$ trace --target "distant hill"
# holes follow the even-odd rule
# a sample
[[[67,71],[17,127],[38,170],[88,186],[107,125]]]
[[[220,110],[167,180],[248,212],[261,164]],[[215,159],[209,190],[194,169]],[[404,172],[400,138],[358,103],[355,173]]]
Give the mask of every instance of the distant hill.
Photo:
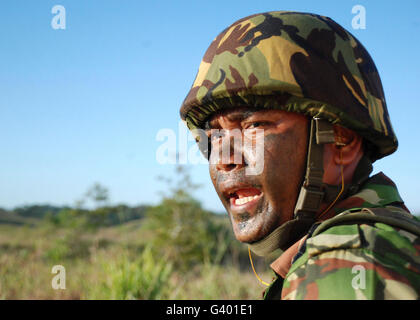
[[[4,224],[23,225],[33,225],[37,223],[33,218],[29,218],[20,216],[17,214],[13,212],[9,212],[5,210],[0,208],[0,224]]]
[[[27,205],[19,207],[17,207],[13,209],[13,213],[14,213],[21,217],[40,219],[44,218],[47,215],[55,215],[59,212],[64,209],[69,209],[69,207],[67,206],[59,207],[61,206],[54,206],[46,204],[42,205]]]
[[[0,207],[0,224],[26,225],[36,225],[42,219],[47,215],[55,215],[63,209],[68,207],[62,207],[47,205],[24,205],[26,206],[17,207],[12,210],[6,210]]]
[[[26,206],[17,207],[12,210],[7,210],[0,208],[0,224],[25,225],[35,225],[47,217],[52,218],[62,216],[73,210],[73,208],[66,206],[61,207],[49,205],[24,205]],[[132,207],[122,204],[113,206],[103,207],[92,210],[80,210],[85,214],[94,219],[100,216],[103,217],[96,222],[100,225],[108,226],[122,224],[134,220],[143,218],[149,206],[145,205],[141,205]]]

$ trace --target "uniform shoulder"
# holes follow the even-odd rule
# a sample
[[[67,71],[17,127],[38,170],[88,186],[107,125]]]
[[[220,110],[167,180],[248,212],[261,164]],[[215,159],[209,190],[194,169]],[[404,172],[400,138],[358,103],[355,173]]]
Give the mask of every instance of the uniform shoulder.
[[[397,250],[399,254],[405,251],[414,257],[420,266],[420,222],[414,217],[406,211],[397,207],[388,206],[384,208],[371,208],[355,209],[344,212],[320,224],[308,238],[306,242],[306,248],[310,257],[321,252],[330,251],[336,249],[365,248],[375,253],[386,253]]]
[[[337,226],[353,224],[364,224],[373,225],[377,223],[382,223],[393,227],[399,230],[404,230],[417,236],[420,236],[420,221],[413,216],[408,212],[401,208],[396,206],[385,206],[387,207],[369,208],[356,208],[345,211],[338,215],[323,222],[313,231],[312,236],[315,236],[334,226]]]
[[[358,215],[363,210],[353,210],[340,215],[344,217],[353,213],[353,218],[359,219],[337,219],[332,223],[323,226],[319,225],[307,239],[302,248],[302,254],[294,260],[288,274],[286,276],[282,294],[283,298],[290,299],[364,299],[405,299],[417,298],[420,294],[420,243],[419,236],[401,227],[407,227],[401,222],[398,227],[389,220],[367,218],[364,214],[373,215],[369,212]],[[352,280],[361,269],[364,273],[366,284],[365,290],[360,290],[352,285]],[[389,218],[388,211],[379,213]],[[402,219],[398,214],[395,220]]]

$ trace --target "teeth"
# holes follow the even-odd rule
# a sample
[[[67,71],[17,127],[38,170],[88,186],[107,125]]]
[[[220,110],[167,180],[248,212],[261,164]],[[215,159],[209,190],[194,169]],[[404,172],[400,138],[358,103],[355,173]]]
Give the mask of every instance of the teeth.
[[[235,205],[241,205],[251,201],[257,198],[258,197],[260,196],[258,195],[256,195],[254,196],[245,197],[241,198],[235,199]]]

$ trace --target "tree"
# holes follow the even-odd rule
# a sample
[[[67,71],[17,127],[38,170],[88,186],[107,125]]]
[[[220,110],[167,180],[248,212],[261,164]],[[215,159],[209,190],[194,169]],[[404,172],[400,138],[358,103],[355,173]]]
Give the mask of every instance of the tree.
[[[92,200],[95,204],[96,202],[96,208],[102,207],[106,205],[109,199],[109,190],[105,187],[98,183],[96,183],[90,188],[89,188],[85,195],[86,198]]]
[[[151,207],[147,212],[147,217],[146,228],[153,231],[153,247],[167,256],[170,261],[174,261],[175,267],[182,269],[186,269],[197,263],[211,262],[220,252],[220,247],[226,249],[226,244],[222,241],[227,238],[220,237],[220,234],[229,232],[223,225],[216,224],[210,212],[202,208],[200,202],[193,198],[192,193],[200,187],[192,182],[188,173],[183,167],[179,166],[176,169],[176,180],[164,179],[168,184],[169,194],[163,194],[163,199],[159,205]]]

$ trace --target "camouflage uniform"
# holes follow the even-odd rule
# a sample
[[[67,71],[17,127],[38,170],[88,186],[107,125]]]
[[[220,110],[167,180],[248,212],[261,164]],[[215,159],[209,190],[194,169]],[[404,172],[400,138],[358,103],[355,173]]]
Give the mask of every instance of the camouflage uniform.
[[[365,152],[372,162],[394,152],[399,144],[392,128],[378,71],[368,52],[356,38],[330,18],[308,13],[279,11],[253,15],[239,20],[221,32],[210,45],[203,58],[193,85],[181,107],[181,117],[190,129],[203,128],[205,121],[218,110],[243,106],[276,109],[300,113],[312,118],[320,118],[332,123],[351,129],[362,136],[367,146]],[[309,231],[306,240],[293,259],[293,263],[284,280],[278,277],[266,293],[265,298],[303,299],[356,298],[380,299],[387,298],[418,298],[420,294],[420,229],[418,221],[411,216],[403,204],[394,184],[381,173],[352,187],[346,194],[331,210],[336,216],[321,223],[315,223]],[[353,289],[352,280],[356,274],[352,273],[354,265],[363,267],[366,272],[366,289]]]
[[[420,222],[414,220],[405,207],[393,182],[381,173],[370,178],[358,193],[344,200],[332,209],[337,213],[335,217],[314,225],[307,238],[296,255],[293,257],[292,264],[284,280],[279,276],[265,292],[264,299],[405,299],[419,299],[420,291],[420,238],[418,237]],[[413,227],[408,231],[403,223],[397,226],[402,219]],[[362,283],[358,283],[358,275],[363,276]]]

